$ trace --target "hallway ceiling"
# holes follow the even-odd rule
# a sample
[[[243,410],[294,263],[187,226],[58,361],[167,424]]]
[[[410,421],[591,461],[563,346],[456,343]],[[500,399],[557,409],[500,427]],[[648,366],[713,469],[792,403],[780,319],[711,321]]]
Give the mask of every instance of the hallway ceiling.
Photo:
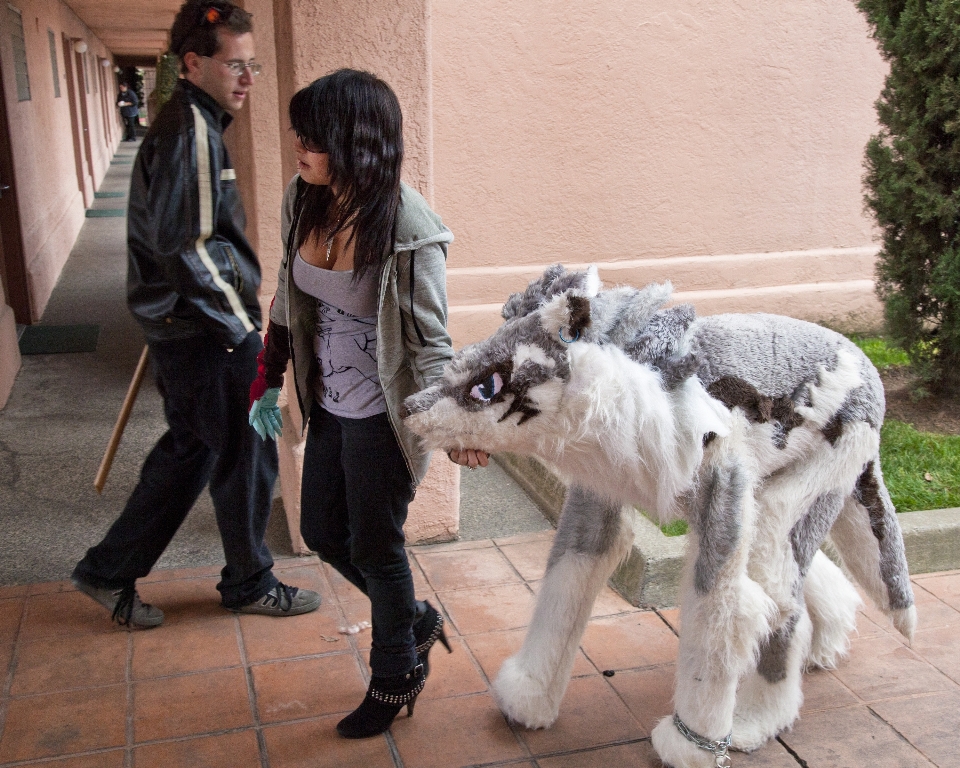
[[[167,47],[169,30],[183,0],[63,0],[97,36],[118,59],[155,60]]]

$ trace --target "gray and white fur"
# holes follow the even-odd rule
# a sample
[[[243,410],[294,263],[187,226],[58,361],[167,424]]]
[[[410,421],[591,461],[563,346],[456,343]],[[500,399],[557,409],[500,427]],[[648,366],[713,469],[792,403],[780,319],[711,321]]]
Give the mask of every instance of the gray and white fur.
[[[809,323],[775,315],[725,315],[697,318],[691,306],[664,307],[671,293],[670,284],[602,289],[595,269],[569,273],[558,264],[504,304],[505,323],[489,339],[462,349],[448,365],[441,381],[404,401],[405,422],[432,449],[468,448],[534,455],[554,466],[569,481],[569,492],[523,649],[505,662],[493,686],[499,705],[511,719],[532,728],[553,724],[594,599],[632,543],[632,532],[623,510],[636,505],[666,520],[683,516],[690,530],[681,601],[681,633],[674,700],[676,713],[687,727],[708,740],[722,740],[732,731],[734,749],[752,751],[796,721],[801,703],[800,677],[805,666],[833,666],[847,650],[860,597],[845,576],[818,548],[829,537],[846,570],[907,638],[912,637],[916,619],[900,528],[880,471],[879,432],[884,412],[884,393],[876,370],[857,347],[841,335]],[[692,744],[667,717],[653,731],[653,745],[664,762],[676,768],[709,768],[714,756]]]

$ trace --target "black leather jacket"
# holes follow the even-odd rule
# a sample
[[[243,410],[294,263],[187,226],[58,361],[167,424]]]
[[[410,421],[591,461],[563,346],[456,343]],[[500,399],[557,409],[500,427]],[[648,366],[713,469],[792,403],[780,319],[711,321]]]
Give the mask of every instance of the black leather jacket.
[[[172,96],[151,126],[138,152],[131,180],[128,215],[128,305],[150,341],[166,341],[208,334],[230,348],[236,346],[252,331],[261,328],[261,310],[257,296],[261,278],[260,264],[244,234],[245,217],[233,170],[221,135],[232,119],[206,92],[181,78]]]

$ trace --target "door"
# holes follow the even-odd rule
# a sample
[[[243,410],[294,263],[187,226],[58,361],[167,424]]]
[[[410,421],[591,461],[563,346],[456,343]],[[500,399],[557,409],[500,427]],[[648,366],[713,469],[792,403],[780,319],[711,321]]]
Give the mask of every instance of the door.
[[[6,108],[6,96],[0,85],[0,267],[9,305],[13,310],[17,324],[29,324],[33,322],[26,271],[14,173],[12,150]],[[0,84],[4,81],[0,70]]]
[[[93,155],[92,150],[92,139],[90,131],[90,120],[88,112],[88,103],[87,92],[89,88],[88,75],[84,66],[83,54],[74,52],[76,76],[80,110],[81,139],[86,163],[86,168],[90,183],[89,187],[84,189],[85,208],[91,205],[95,188]]]
[[[77,79],[74,73],[74,57],[70,55],[72,48],[72,43],[69,37],[63,34],[63,44],[65,71],[73,142],[75,165],[78,188],[85,197],[84,180],[85,174],[83,160],[80,121],[76,83]]]

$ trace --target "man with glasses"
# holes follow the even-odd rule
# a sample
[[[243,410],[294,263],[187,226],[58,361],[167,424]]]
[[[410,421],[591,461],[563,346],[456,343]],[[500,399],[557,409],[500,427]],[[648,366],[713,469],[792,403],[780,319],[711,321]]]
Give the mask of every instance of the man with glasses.
[[[218,587],[224,607],[235,612],[287,616],[313,611],[321,604],[318,593],[281,584],[272,572],[273,561],[264,540],[278,468],[275,441],[261,441],[247,419],[249,388],[257,373],[257,357],[261,350],[260,265],[244,233],[245,219],[234,170],[221,135],[245,101],[261,65],[255,63],[251,15],[226,0],[193,2],[183,4],[171,29],[171,51],[180,58],[183,76],[141,143],[131,179],[128,215],[128,306],[145,331],[169,427],[146,459],[139,481],[124,510],[100,543],[90,549],[73,571],[74,586],[106,607],[120,624],[143,627],[160,625],[164,613],[139,599],[134,582],[151,571],[208,481],[226,559]]]

